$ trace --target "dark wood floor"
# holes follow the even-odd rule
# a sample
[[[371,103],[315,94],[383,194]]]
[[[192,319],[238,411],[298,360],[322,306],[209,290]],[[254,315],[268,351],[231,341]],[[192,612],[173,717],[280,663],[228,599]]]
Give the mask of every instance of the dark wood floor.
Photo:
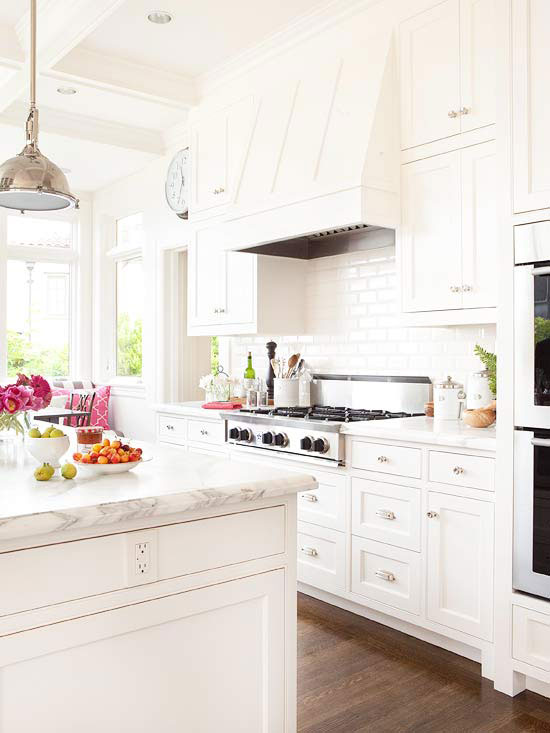
[[[300,733],[396,733],[400,732],[437,733],[493,732],[506,733],[550,731],[550,700],[530,692],[511,698],[495,691],[490,681],[481,678],[478,664],[373,622],[300,594],[298,599],[299,615],[298,638],[299,650],[298,673],[298,729]]]

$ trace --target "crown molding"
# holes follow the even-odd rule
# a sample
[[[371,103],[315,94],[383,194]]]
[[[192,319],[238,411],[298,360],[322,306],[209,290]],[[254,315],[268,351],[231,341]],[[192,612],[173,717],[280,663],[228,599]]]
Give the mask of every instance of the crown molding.
[[[328,0],[325,4],[302,15],[283,29],[271,35],[262,41],[214,68],[196,77],[197,88],[201,97],[211,93],[220,87],[240,77],[265,62],[282,54],[311,37],[373,6],[386,2],[386,0]]]
[[[189,145],[189,130],[188,121],[186,120],[169,128],[163,132],[163,138],[166,152],[174,154],[179,150],[183,149]]]
[[[92,86],[143,99],[174,108],[186,110],[197,103],[197,94],[195,81],[191,77],[153,68],[113,56],[108,56],[82,47],[74,49],[46,74],[57,79],[77,82],[86,86]]]
[[[130,150],[135,150],[161,156],[165,153],[164,141],[161,133],[151,130],[137,127],[133,127],[81,115],[67,113],[54,109],[41,106],[40,126],[43,131],[67,137],[85,140]],[[0,116],[0,123],[15,126],[21,128],[28,112],[26,104],[22,102],[16,102]]]

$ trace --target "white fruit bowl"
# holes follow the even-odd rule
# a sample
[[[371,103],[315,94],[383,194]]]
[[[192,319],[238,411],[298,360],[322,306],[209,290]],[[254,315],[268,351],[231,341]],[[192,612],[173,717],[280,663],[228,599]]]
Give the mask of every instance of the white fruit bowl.
[[[144,462],[151,460],[151,456],[147,458],[143,458],[138,461],[114,464],[95,464],[78,462],[76,464],[78,471],[88,475],[115,474],[129,471],[135,468]]]
[[[25,442],[26,448],[39,464],[48,463],[54,468],[59,468],[60,464],[59,459],[70,449],[70,441],[68,436],[65,435],[61,437],[47,438],[38,438],[26,437]]]

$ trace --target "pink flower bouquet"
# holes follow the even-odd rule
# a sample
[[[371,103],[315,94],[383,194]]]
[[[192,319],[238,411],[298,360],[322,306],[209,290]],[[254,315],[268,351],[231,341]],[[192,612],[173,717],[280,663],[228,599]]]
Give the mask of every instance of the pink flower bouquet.
[[[29,378],[22,374],[18,374],[17,382],[0,388],[0,431],[13,429],[18,434],[24,434],[24,428],[19,418],[23,417],[26,427],[30,426],[28,412],[43,409],[51,403],[52,393],[50,385],[43,377],[34,375]]]

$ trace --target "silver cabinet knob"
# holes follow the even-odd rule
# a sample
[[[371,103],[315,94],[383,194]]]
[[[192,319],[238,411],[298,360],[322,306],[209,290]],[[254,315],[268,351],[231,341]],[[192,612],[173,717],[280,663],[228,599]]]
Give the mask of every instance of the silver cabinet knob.
[[[473,291],[473,287],[470,285],[463,285],[462,288],[462,292],[469,292]]]
[[[300,547],[300,552],[301,552],[306,555],[313,557],[317,557],[318,556],[318,552],[315,548],[306,546],[302,546],[304,547]]]
[[[381,570],[375,570],[375,575],[380,578],[388,582],[393,582],[396,580],[396,576],[391,572],[379,569]]]
[[[376,515],[381,518],[388,520],[395,520],[396,516],[394,512],[390,510],[380,509],[376,510]]]
[[[220,308],[218,311],[218,313],[222,314],[225,313],[225,308]]]
[[[448,117],[452,119],[453,119],[459,116],[459,114],[458,112],[454,110],[450,110],[448,113]]]
[[[470,108],[463,106],[460,110],[460,115],[467,115],[471,112]]]
[[[388,458],[386,456],[380,455],[382,456],[378,456],[377,461],[381,464],[386,463],[388,462]]]
[[[200,432],[201,435],[206,436],[208,435],[208,431],[205,429],[201,429]]]
[[[174,430],[174,426],[172,425],[168,425],[166,426],[167,430],[172,430],[172,431]]]
[[[428,511],[427,513],[427,517],[431,519],[436,518],[438,517],[438,513],[434,511]]]
[[[318,496],[312,493],[306,493],[302,495],[302,498],[306,501],[311,502],[313,503],[318,502]]]
[[[464,473],[464,468],[463,468],[459,466],[455,466],[453,469],[453,473],[457,476],[458,476]]]

